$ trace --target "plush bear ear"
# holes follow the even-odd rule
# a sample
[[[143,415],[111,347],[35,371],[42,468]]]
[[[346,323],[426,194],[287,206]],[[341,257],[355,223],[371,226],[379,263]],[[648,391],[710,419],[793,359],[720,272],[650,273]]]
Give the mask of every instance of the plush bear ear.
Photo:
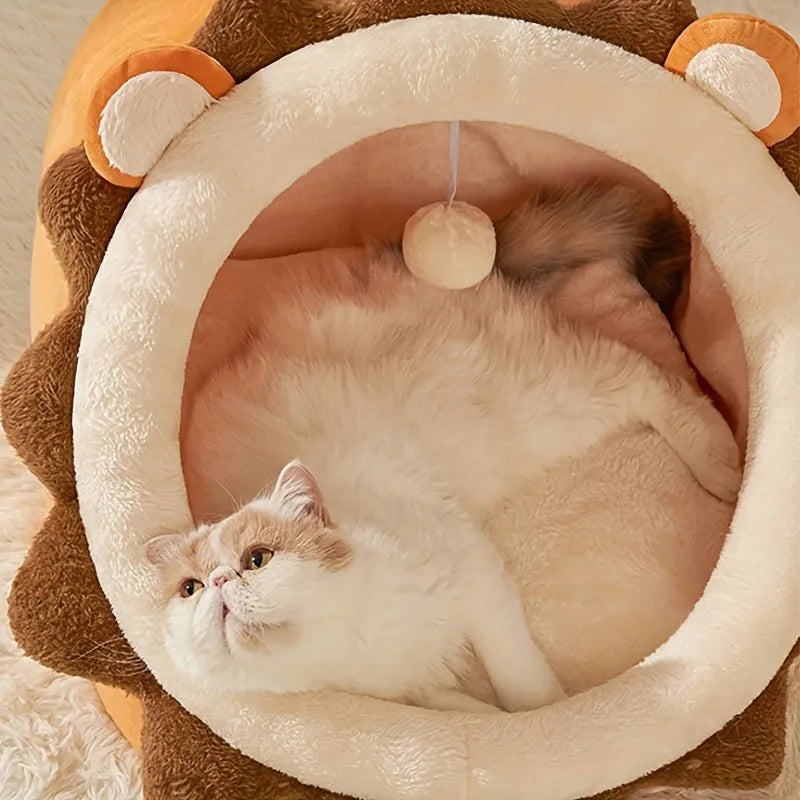
[[[676,41],[665,63],[666,68],[680,75],[712,96],[770,146],[786,139],[800,126],[800,45],[786,32],[762,19],[746,15],[730,14],[716,14],[701,19],[689,26]]]
[[[137,188],[170,143],[199,115],[234,86],[235,80],[214,58],[188,45],[145,50],[135,53],[104,76],[93,95],[84,136],[84,146],[89,160],[96,171],[108,181],[119,186]]]

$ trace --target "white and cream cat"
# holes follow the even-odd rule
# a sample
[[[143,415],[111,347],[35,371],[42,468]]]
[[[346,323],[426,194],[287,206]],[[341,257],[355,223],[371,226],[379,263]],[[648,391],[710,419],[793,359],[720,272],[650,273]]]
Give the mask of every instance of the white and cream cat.
[[[708,399],[624,345],[575,329],[553,315],[538,290],[495,274],[474,290],[452,293],[421,285],[407,273],[399,255],[387,252],[355,265],[332,265],[316,293],[302,284],[258,323],[245,350],[208,378],[191,411],[186,438],[207,511],[231,508],[225,494],[235,486],[237,507],[229,516],[188,533],[165,534],[148,543],[148,558],[161,569],[166,609],[165,644],[180,670],[209,687],[280,692],[335,689],[445,709],[486,710],[491,707],[463,694],[461,680],[469,659],[476,656],[484,665],[500,705],[509,712],[532,709],[565,697],[558,680],[530,636],[517,593],[497,552],[480,530],[479,521],[533,475],[582,452],[621,427],[645,425],[659,431],[707,491],[728,502],[735,498],[740,482],[739,452],[728,427]],[[530,232],[538,206],[529,204],[509,221],[510,230]],[[518,275],[525,243],[508,234],[499,241],[513,255]],[[219,466],[214,475],[200,468],[204,457]],[[631,246],[628,233],[609,247]]]

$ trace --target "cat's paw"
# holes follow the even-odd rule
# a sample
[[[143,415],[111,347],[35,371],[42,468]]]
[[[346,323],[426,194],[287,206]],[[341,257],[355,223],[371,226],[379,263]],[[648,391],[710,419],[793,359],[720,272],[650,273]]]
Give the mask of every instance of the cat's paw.
[[[544,685],[532,685],[510,691],[498,692],[498,698],[504,710],[512,713],[530,711],[565,700],[568,696],[562,687],[557,681],[553,680]]]
[[[700,398],[696,404],[697,424],[700,429],[696,435],[695,441],[687,458],[687,463],[699,484],[708,492],[723,502],[732,503],[736,501],[742,482],[742,467],[740,450],[728,425],[714,406],[706,398]]]
[[[496,707],[465,694],[457,689],[430,689],[421,699],[419,703],[422,707],[436,710],[449,711],[458,711],[468,713],[498,714],[502,711]]]

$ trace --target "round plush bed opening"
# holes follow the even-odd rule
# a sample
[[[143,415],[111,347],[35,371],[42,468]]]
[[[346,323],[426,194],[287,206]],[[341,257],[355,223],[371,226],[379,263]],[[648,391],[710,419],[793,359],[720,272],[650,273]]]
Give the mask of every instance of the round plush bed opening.
[[[679,628],[702,593],[723,546],[734,509],[704,492],[665,442],[649,429],[622,432],[573,462],[532,480],[528,490],[505,501],[485,522],[485,531],[500,551],[523,596],[530,627],[570,694],[602,683],[641,662]],[[181,453],[188,497],[195,522],[220,519],[267,486],[277,475],[260,475],[242,467],[212,429],[215,410],[204,395],[209,379],[250,348],[259,347],[258,320],[274,304],[289,302],[298,286],[307,286],[324,302],[326,284],[352,260],[366,258],[365,244],[400,241],[406,220],[420,207],[448,197],[448,122],[437,122],[395,129],[367,138],[327,159],[290,186],[254,220],[218,272],[197,320],[188,359],[182,404]],[[641,351],[667,369],[692,379],[717,402],[744,450],[748,387],[743,350],[733,311],[721,281],[698,237],[690,232],[685,241],[685,256],[692,266],[668,320],[644,290],[615,263],[589,264],[566,282],[555,301],[563,315]],[[643,173],[593,149],[551,134],[509,125],[473,122],[461,124],[458,197],[485,210],[496,222],[538,188],[581,184],[596,180],[636,184],[652,204],[673,209],[671,199]],[[484,694],[486,679],[477,670],[473,693]]]

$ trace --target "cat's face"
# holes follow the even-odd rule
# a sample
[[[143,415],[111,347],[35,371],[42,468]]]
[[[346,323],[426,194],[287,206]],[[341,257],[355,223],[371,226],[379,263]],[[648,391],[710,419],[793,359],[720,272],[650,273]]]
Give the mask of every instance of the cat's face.
[[[320,603],[336,574],[346,567],[351,558],[351,550],[327,517],[316,482],[302,465],[295,462],[285,467],[271,496],[253,501],[220,523],[202,526],[190,533],[159,536],[147,545],[148,559],[159,567],[166,603],[165,644],[178,669],[198,679],[228,687],[232,682],[240,688],[255,688],[252,670],[282,648],[292,648],[321,611]]]

